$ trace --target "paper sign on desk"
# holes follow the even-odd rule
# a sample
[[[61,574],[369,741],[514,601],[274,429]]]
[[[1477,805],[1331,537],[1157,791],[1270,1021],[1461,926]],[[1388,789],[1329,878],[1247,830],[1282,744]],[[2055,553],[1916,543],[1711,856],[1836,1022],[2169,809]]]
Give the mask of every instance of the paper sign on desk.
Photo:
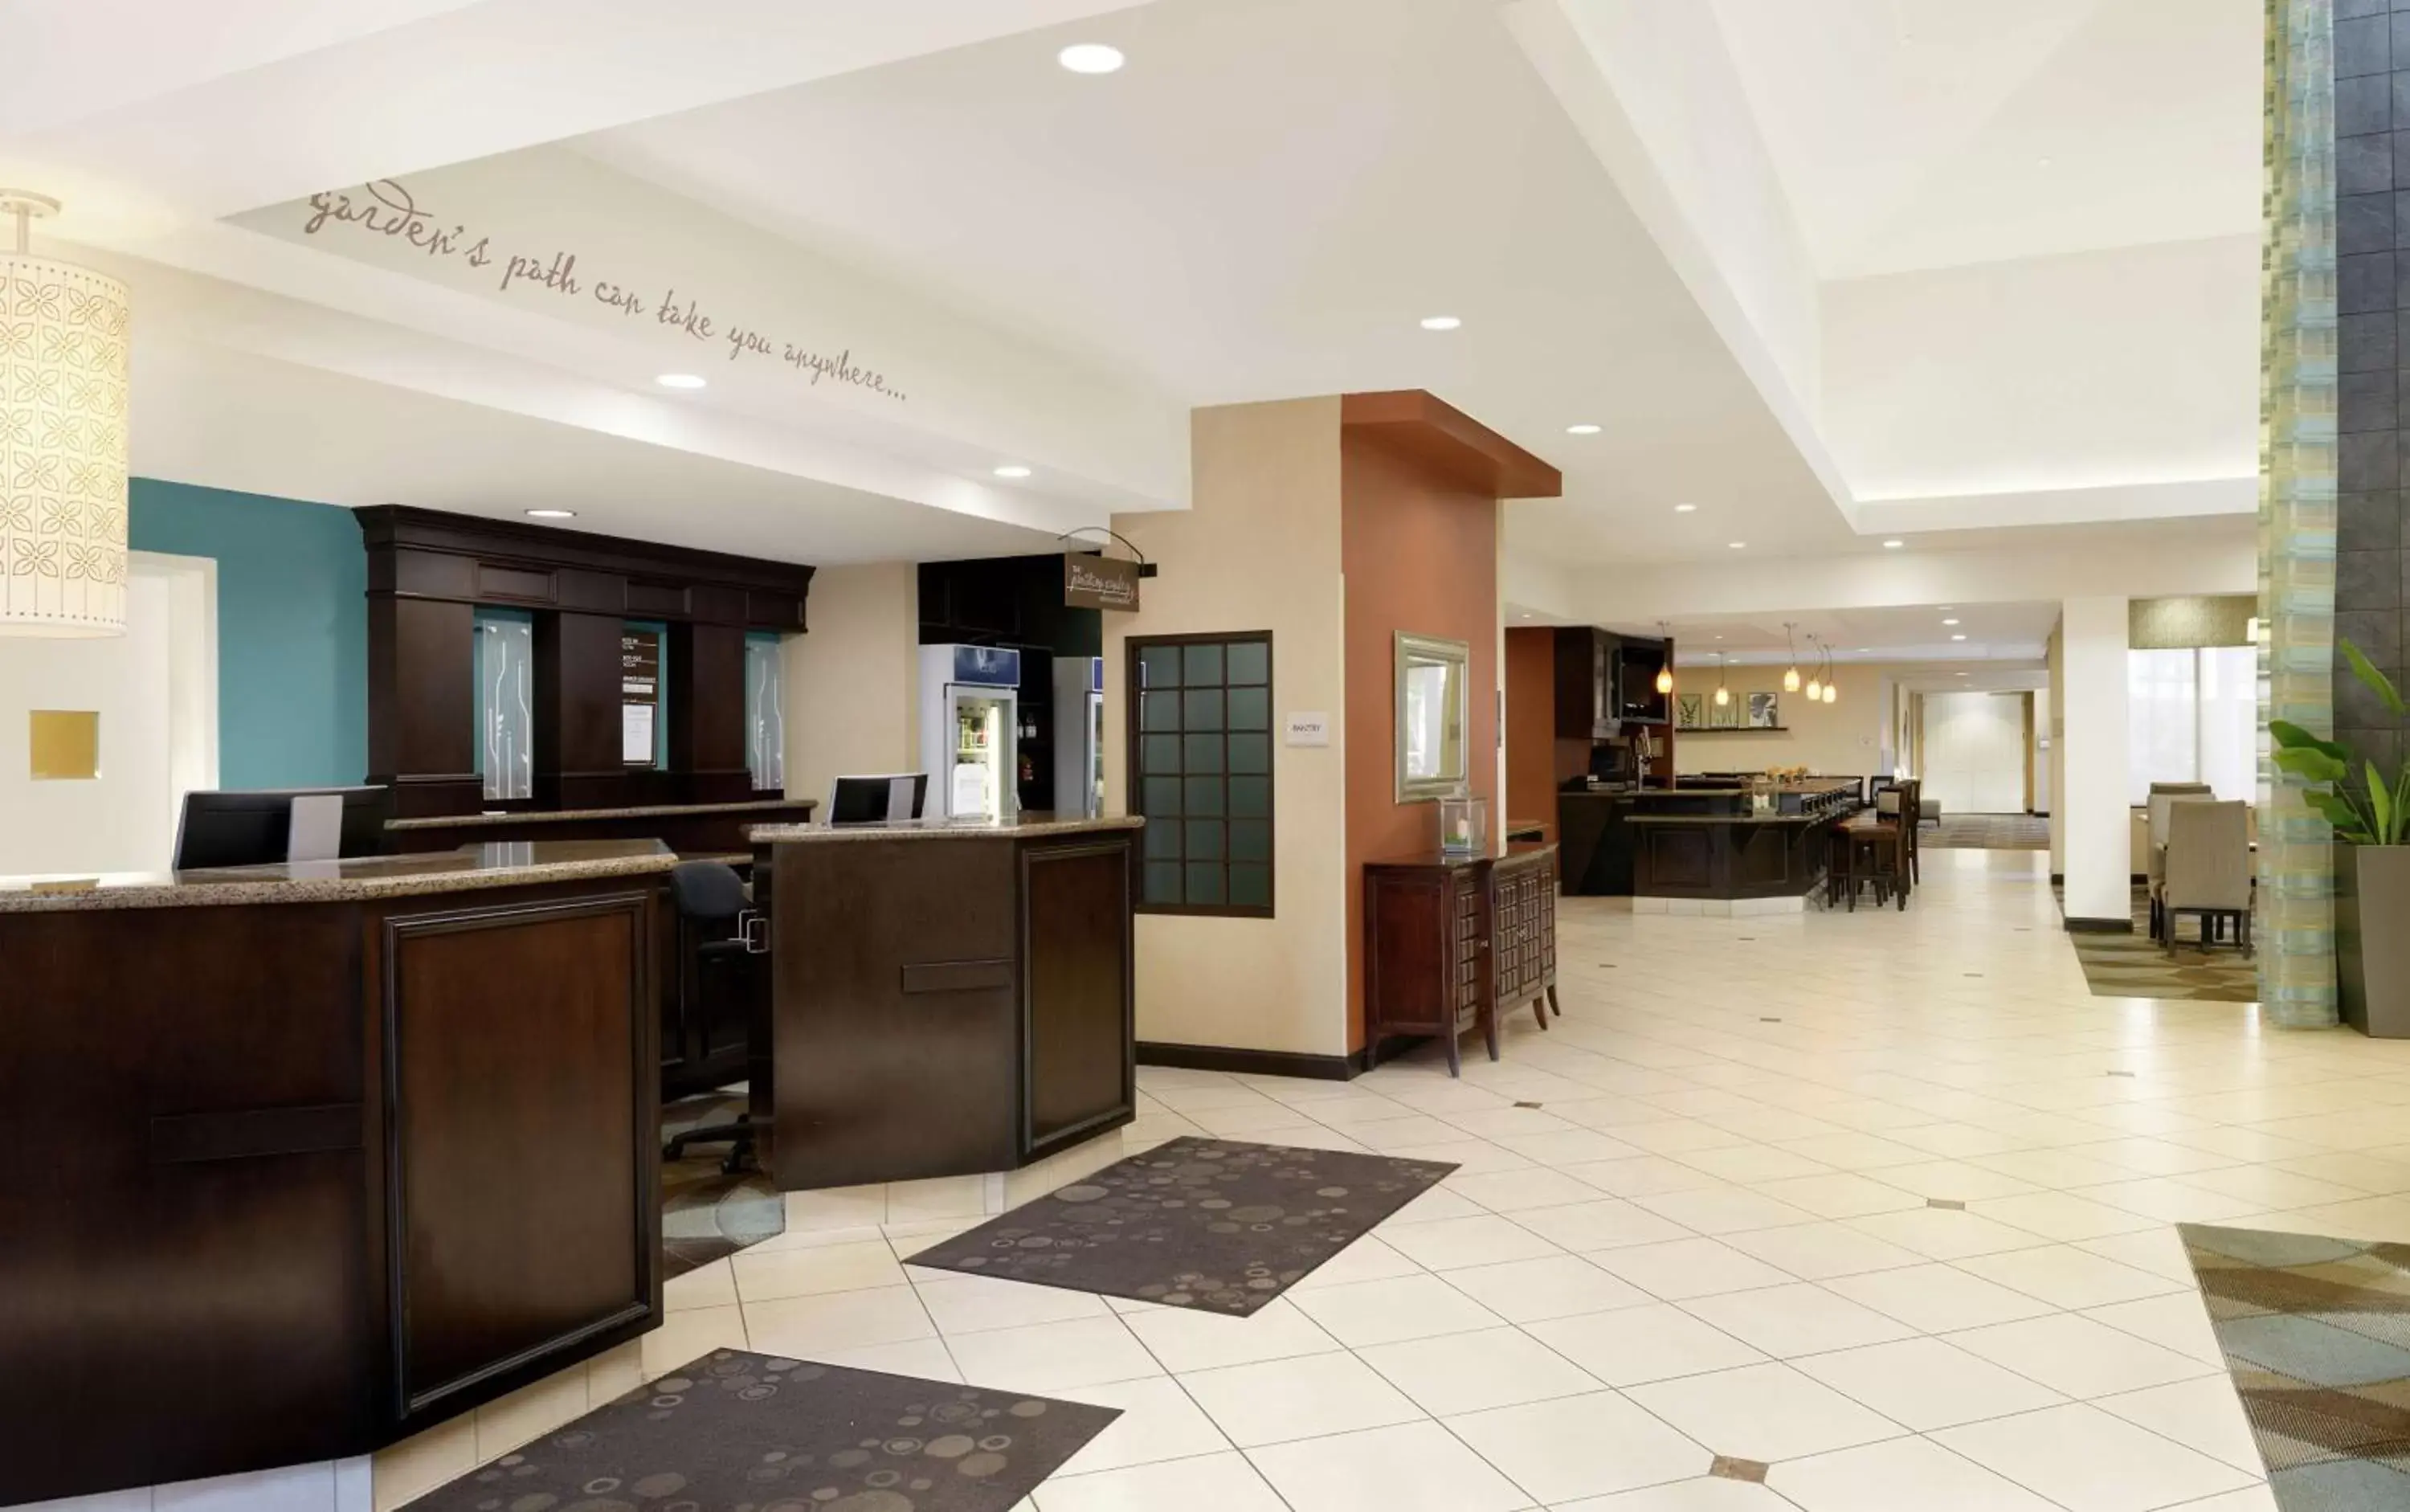
[[[1290,747],[1328,747],[1330,743],[1330,717],[1326,711],[1289,712],[1285,718],[1284,743]]]

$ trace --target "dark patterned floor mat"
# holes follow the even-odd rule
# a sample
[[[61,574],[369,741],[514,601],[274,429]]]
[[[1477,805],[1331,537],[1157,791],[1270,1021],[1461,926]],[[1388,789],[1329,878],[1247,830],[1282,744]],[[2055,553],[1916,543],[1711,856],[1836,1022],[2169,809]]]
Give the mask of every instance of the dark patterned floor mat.
[[[1452,1164],[1183,1136],[1112,1166],[911,1257],[911,1264],[1241,1316],[1250,1315],[1458,1168]]]

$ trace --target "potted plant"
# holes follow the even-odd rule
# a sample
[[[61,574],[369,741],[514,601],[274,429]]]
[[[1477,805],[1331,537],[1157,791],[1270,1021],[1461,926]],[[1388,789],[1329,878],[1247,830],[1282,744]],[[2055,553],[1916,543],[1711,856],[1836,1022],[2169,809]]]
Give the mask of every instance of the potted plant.
[[[2309,805],[2329,820],[2335,832],[2335,931],[2340,1006],[2345,1022],[2372,1037],[2410,1038],[2410,763],[2402,763],[2389,781],[2374,759],[2357,758],[2341,743],[2321,739],[2290,721],[2270,721],[2278,767],[2318,785],[2303,794]],[[2406,712],[2401,693],[2352,642],[2338,642],[2353,672],[2398,720]]]

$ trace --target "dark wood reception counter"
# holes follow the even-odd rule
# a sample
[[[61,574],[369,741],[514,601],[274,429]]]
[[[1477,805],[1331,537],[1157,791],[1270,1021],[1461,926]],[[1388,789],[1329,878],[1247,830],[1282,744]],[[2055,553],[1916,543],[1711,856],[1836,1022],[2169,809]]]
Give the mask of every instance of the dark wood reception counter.
[[[860,827],[763,826],[755,830],[755,904],[770,918],[775,1126],[763,1164],[782,1190],[1003,1171],[1130,1121],[1136,1112],[1132,906],[1138,817],[1061,821],[1031,813],[1001,823],[937,821]]]
[[[141,876],[0,880],[0,1141],[10,1154],[0,1203],[0,1419],[19,1452],[0,1455],[0,1505],[361,1455],[560,1370],[657,1326],[661,1302],[654,913],[658,879],[676,859],[657,843],[498,845],[461,852]]]

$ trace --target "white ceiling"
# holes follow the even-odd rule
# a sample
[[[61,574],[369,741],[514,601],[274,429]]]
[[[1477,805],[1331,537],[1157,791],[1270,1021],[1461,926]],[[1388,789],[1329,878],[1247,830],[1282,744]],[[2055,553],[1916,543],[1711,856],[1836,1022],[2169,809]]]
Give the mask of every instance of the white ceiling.
[[[1832,502],[1579,135],[1538,81],[1489,0],[1159,0],[1146,7],[616,129],[579,144],[614,166],[697,196],[820,252],[891,272],[951,303],[1141,373],[1197,404],[1396,387],[1427,387],[1563,469],[1566,499],[1540,507],[1592,557],[1710,556],[1737,528],[1768,550],[1831,551],[1851,539]],[[1131,60],[1119,75],[1077,80],[1053,65],[1053,51],[1075,36],[1114,42]],[[1460,317],[1461,329],[1433,335],[1416,325],[1431,313]],[[1672,521],[1676,501],[1700,502],[1705,519]],[[1566,434],[1579,421],[1604,427],[1595,437]]]
[[[2258,232],[2259,224],[2263,5],[2248,0],[1711,0],[1722,34],[1820,274],[1834,278]]]
[[[1061,551],[1053,534],[486,406],[229,349],[164,338],[137,342],[137,388],[177,393],[179,401],[144,412],[134,432],[134,472],[139,475],[352,507],[390,502],[515,520],[529,508],[573,507],[578,530],[815,565]]]
[[[374,178],[516,163],[593,223],[606,210],[661,248],[681,232],[808,301],[908,306],[926,330],[980,329],[950,355],[993,393],[1040,369],[1180,406],[1376,388],[1428,387],[1564,469],[1565,497],[1511,506],[1508,548],[1563,573],[1678,563],[1686,574],[1879,555],[1884,530],[1928,524],[1910,545],[1980,547],[1984,534],[1938,528],[2127,514],[2205,514],[2213,504],[2162,486],[2208,474],[2094,466],[2119,487],[2013,495],[1944,479],[1954,503],[1859,506],[1798,405],[1785,406],[1678,249],[1520,44],[1506,8],[1659,5],[1653,0],[904,0],[799,7],[789,0],[249,0],[162,8],[149,0],[20,0],[0,9],[0,55],[44,59],[0,104],[0,182],[31,182],[70,199],[61,234],[174,272],[239,284],[276,307],[212,298],[215,321],[172,321],[137,391],[146,465],[289,495],[495,509],[590,488],[594,528],[823,560],[979,553],[1106,509],[1176,505],[1186,456],[1176,424],[1122,449],[1115,479],[1066,467],[1007,488],[988,473],[1012,434],[841,435],[737,375],[666,408],[646,353],[259,231],[262,208]],[[1714,23],[1693,37],[1745,96],[1715,128],[1756,133],[1821,279],[2253,233],[2258,211],[2258,11],[2252,0],[1707,0]],[[1119,75],[1075,78],[1053,61],[1069,40],[1113,41],[1130,57]],[[2048,455],[2054,426],[1986,403],[1994,430]],[[965,356],[1018,343],[1027,367],[987,370]],[[597,191],[604,166],[650,182],[637,193]],[[2029,626],[2003,625],[1982,643],[2015,647]],[[1444,313],[1464,327],[1434,335],[1415,323]]]
[[[1895,662],[2040,659],[2060,609],[2054,603],[1909,605],[1802,612],[1780,616],[1743,615],[1700,617],[1672,621],[1678,662],[1712,666],[1720,654],[1734,665],[1789,662],[1795,653],[1802,667],[1827,648],[1837,662]],[[1652,625],[1628,624],[1612,627],[1632,633],[1655,633]]]

